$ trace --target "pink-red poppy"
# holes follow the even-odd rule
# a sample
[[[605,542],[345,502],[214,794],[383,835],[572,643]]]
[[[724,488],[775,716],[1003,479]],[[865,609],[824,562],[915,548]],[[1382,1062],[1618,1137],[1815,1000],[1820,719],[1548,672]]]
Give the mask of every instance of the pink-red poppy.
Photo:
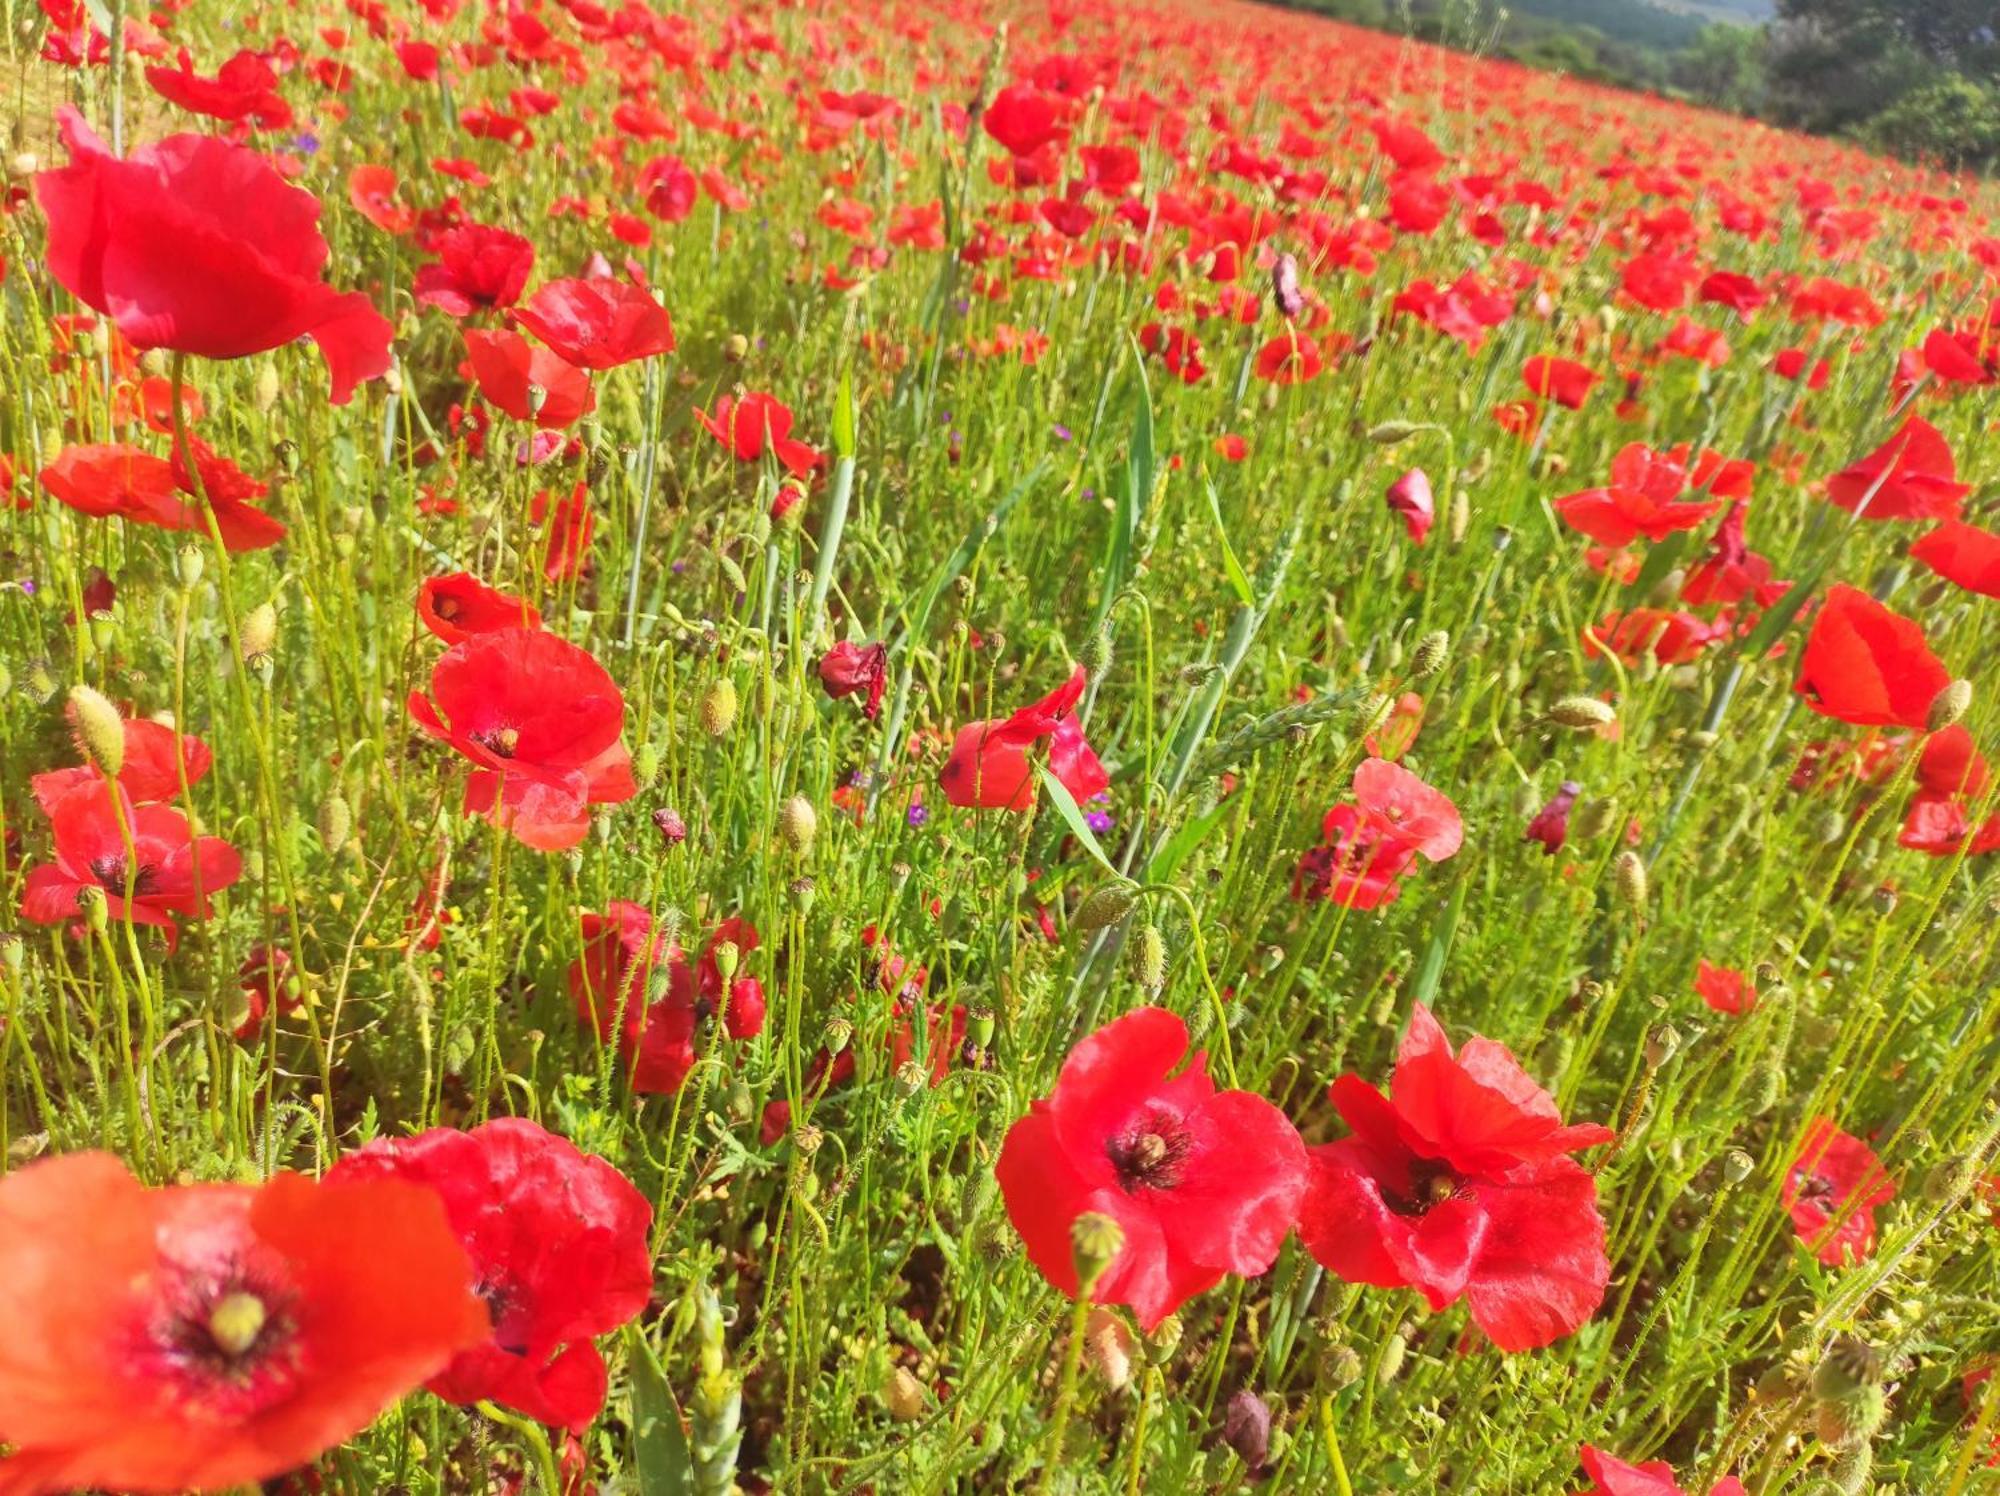
[[[673,351],[677,343],[669,315],[646,289],[625,281],[607,277],[548,281],[513,313],[515,321],[572,365],[587,370],[603,370]]]
[[[971,722],[959,729],[938,780],[949,802],[962,807],[1026,811],[1034,805],[1038,791],[1029,751],[1046,739],[1045,766],[1079,804],[1108,789],[1109,778],[1073,715],[1088,682],[1085,670],[1078,664],[1063,685],[1007,718]]]
[[[589,375],[547,349],[533,345],[513,330],[468,329],[464,335],[468,361],[482,397],[512,418],[549,430],[564,430],[596,408],[596,395]]]
[[[832,646],[819,660],[817,670],[824,690],[830,698],[838,699],[857,694],[862,695],[865,715],[872,721],[877,717],[886,686],[887,646],[879,642],[865,645],[842,641]]]
[[[1676,1481],[1671,1465],[1657,1460],[1633,1465],[1586,1444],[1582,1447],[1580,1461],[1586,1474],[1595,1484],[1589,1489],[1574,1496],[1689,1496]],[[1709,1496],[1747,1496],[1741,1480],[1731,1476],[1718,1481],[1710,1490]]]
[[[789,437],[795,418],[790,408],[770,395],[749,391],[740,396],[726,395],[717,400],[714,415],[698,410],[694,413],[703,427],[739,461],[759,461],[768,450],[788,472],[803,478],[823,463],[825,457],[813,447]]]
[[[471,574],[463,571],[425,579],[420,586],[416,605],[419,618],[428,631],[450,646],[474,635],[509,629],[538,629],[543,625],[539,611],[523,599],[487,585]]]
[[[1743,1016],[1754,1010],[1757,1000],[1757,991],[1749,976],[1741,970],[1713,964],[1705,958],[1698,958],[1694,986],[1696,993],[1711,1010],[1732,1016]]]
[[[1969,591],[1985,596],[2000,598],[2000,534],[1948,518],[1910,546],[1910,555],[1938,575]]]
[[[1550,355],[1538,355],[1527,360],[1523,368],[1523,380],[1530,392],[1538,397],[1574,410],[1582,408],[1592,388],[1602,378],[1599,374],[1574,360]]]

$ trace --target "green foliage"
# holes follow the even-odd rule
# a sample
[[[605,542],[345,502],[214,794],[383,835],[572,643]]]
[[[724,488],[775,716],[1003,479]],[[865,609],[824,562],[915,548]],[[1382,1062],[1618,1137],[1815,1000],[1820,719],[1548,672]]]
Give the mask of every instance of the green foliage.
[[[1990,170],[2000,163],[2000,89],[1954,73],[1910,90],[1868,122],[1867,136],[1881,148],[1905,157],[1934,160],[1949,166]]]

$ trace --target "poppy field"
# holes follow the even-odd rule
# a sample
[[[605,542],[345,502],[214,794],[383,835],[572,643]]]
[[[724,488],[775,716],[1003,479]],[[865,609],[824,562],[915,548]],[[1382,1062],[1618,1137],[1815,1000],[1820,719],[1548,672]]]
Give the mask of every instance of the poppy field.
[[[48,0],[8,9],[9,140],[0,261],[0,1492],[466,1493],[1447,1492],[1479,1496],[1965,1496],[2000,1480],[2000,730],[2000,190],[1801,136],[1234,0],[714,4],[707,0],[297,0],[280,7]]]

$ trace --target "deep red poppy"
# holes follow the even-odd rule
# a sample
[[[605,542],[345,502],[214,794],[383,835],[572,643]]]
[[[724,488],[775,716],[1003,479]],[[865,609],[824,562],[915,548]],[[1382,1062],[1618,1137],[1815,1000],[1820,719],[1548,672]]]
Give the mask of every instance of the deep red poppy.
[[[1046,738],[1046,767],[1080,804],[1109,788],[1109,777],[1072,716],[1088,681],[1080,664],[1062,686],[1005,719],[975,721],[959,729],[938,780],[949,802],[962,807],[1026,811],[1036,802],[1037,786],[1027,749]]]
[[[187,439],[195,457],[195,473],[190,475],[183,463],[122,444],[67,447],[39,475],[44,488],[66,506],[93,517],[116,517],[169,530],[207,532],[201,501],[205,500],[226,548],[235,553],[265,548],[283,539],[288,531],[284,523],[249,501],[265,496],[268,486],[253,480],[232,462],[216,454],[200,438]],[[199,498],[194,479],[200,478]]]
[[[388,1406],[489,1333],[466,1258],[433,1192],[395,1180],[322,1182],[280,1173],[261,1186],[207,1185],[148,1190],[106,1153],[79,1153],[35,1163],[0,1180],[0,1404],[0,1489],[22,1496],[98,1487],[130,1491],[223,1490],[277,1477],[358,1432]]]
[[[1712,964],[1705,958],[1698,958],[1694,987],[1697,994],[1708,1007],[1717,1012],[1733,1016],[1745,1015],[1754,1010],[1757,1002],[1756,988],[1747,975],[1739,970]]]
[[[210,913],[209,898],[238,881],[242,861],[234,848],[220,837],[192,835],[186,816],[165,804],[135,805],[124,789],[95,778],[64,793],[48,811],[54,838],[55,861],[30,869],[23,887],[20,914],[34,923],[53,924],[80,919],[79,899],[89,888],[103,891],[113,923],[126,919],[165,930],[170,950],[178,945],[176,914],[204,920]]]
[[[36,193],[48,221],[47,262],[55,279],[87,305],[110,317],[133,345],[225,359],[265,352],[305,335],[318,345],[331,371],[333,404],[347,403],[357,383],[388,371],[392,328],[362,293],[337,293],[320,279],[330,251],[317,226],[319,202],[285,181],[267,158],[252,150],[204,135],[176,134],[120,160],[90,131],[74,108],[63,106],[56,118],[72,164],[37,176]]]
[[[1255,371],[1260,379],[1282,386],[1308,382],[1324,370],[1325,360],[1319,345],[1310,334],[1296,329],[1276,335],[1261,346],[1256,356]]]
[[[1875,1237],[1874,1209],[1894,1199],[1897,1186],[1865,1142],[1839,1129],[1830,1119],[1818,1118],[1810,1124],[1784,1183],[1782,1197],[1798,1236],[1823,1263],[1835,1266],[1862,1260],[1872,1251]]]
[[[1015,83],[999,91],[980,116],[982,130],[1015,157],[1029,157],[1064,135],[1060,101],[1028,83]]]
[[[1855,725],[1926,728],[1930,705],[1952,677],[1928,647],[1922,627],[1851,586],[1837,583],[1828,593],[1815,618],[1802,655],[1796,688],[1813,712]]]
[[[1523,839],[1538,842],[1547,856],[1555,856],[1566,844],[1570,816],[1582,787],[1576,781],[1564,781],[1553,796],[1530,820],[1523,834]]]
[[[1957,481],[1955,459],[1946,438],[1926,420],[1913,415],[1875,451],[1827,479],[1827,496],[1836,506],[1871,520],[1912,519],[1955,520],[1962,500],[1973,487]]]
[[[1663,1461],[1651,1461],[1638,1465],[1630,1464],[1589,1445],[1583,1445],[1580,1457],[1585,1473],[1595,1483],[1589,1491],[1578,1492],[1575,1496],[1688,1496],[1676,1482],[1671,1466]],[[1734,1477],[1726,1477],[1711,1488],[1710,1496],[1747,1496],[1742,1483]]]
[[[832,646],[820,659],[817,668],[824,690],[833,700],[864,692],[864,713],[871,721],[877,717],[886,686],[887,646],[880,642],[864,645],[843,641]]]
[[[564,279],[547,282],[512,315],[519,324],[571,364],[583,369],[602,370],[672,351],[677,345],[669,314],[644,288],[609,277],[589,279]]]
[[[589,375],[547,349],[533,345],[518,333],[508,329],[490,330],[468,329],[464,335],[469,363],[482,397],[514,419],[533,422],[540,429],[564,430],[596,407],[596,396]]]
[[[1109,1216],[1124,1230],[1123,1245],[1092,1291],[1096,1303],[1128,1305],[1148,1331],[1188,1299],[1216,1285],[1227,1273],[1255,1276],[1268,1270],[1292,1224],[1307,1177],[1306,1151],[1290,1121],[1270,1102],[1246,1091],[1217,1091],[1200,1051],[1189,1057],[1186,1025],[1172,1013],[1149,1006],[1123,1016],[1081,1041],[1066,1060],[1053,1091],[1010,1127],[995,1168],[1008,1212],[1035,1265],[1052,1285],[1073,1297],[1078,1289],[1070,1230],[1078,1215],[1094,1212]]]
[[[717,401],[714,415],[698,410],[694,414],[703,427],[739,461],[758,461],[769,450],[786,470],[799,477],[809,474],[824,461],[822,454],[812,447],[789,436],[795,418],[789,407],[768,394],[747,392],[740,396],[724,395]]]
[[[1551,400],[1570,409],[1581,409],[1594,385],[1600,380],[1601,376],[1586,366],[1569,359],[1548,355],[1538,355],[1527,360],[1523,368],[1523,380],[1530,392],[1540,398]]]
[[[378,1140],[342,1158],[327,1175],[329,1186],[352,1180],[399,1180],[435,1192],[471,1265],[474,1291],[484,1303],[491,1325],[484,1343],[461,1351],[426,1385],[439,1396],[464,1406],[488,1399],[581,1435],[603,1407],[609,1378],[593,1337],[612,1332],[638,1316],[652,1297],[651,1204],[618,1169],[525,1118],[501,1118],[468,1131],[437,1127],[411,1137]]]
[[[1947,519],[1913,543],[1909,553],[1938,575],[1969,591],[1989,597],[2000,597],[2000,535],[1959,521]]]
[[[628,753],[620,739],[624,715],[623,695],[604,668],[585,650],[541,630],[513,628],[474,635],[449,648],[433,668],[430,698],[413,690],[406,703],[413,719],[424,733],[448,744],[475,764],[465,795],[465,811],[489,818],[537,850],[560,850],[578,844],[588,831],[590,805],[622,803],[637,793]]]
[[[433,306],[455,318],[464,318],[486,309],[511,307],[519,299],[535,259],[533,244],[520,234],[474,222],[466,222],[443,229],[426,246],[436,258],[415,271],[411,291],[420,304]]]
[[[760,944],[757,930],[742,918],[725,919],[712,933],[700,960],[691,967],[677,943],[655,926],[645,907],[615,899],[603,914],[582,915],[583,954],[569,967],[567,983],[579,1019],[608,1041],[616,1032],[634,1092],[645,1094],[674,1094],[696,1064],[699,1032],[721,1010],[725,1030],[732,1039],[751,1039],[761,1032],[766,1008],[761,984],[753,976],[737,975],[730,983],[726,1006],[717,947],[726,942],[736,947],[739,959]]]
[[[1919,755],[1915,776],[1923,790],[1936,794],[1982,796],[1990,783],[1989,767],[1968,729],[1962,723],[1951,725],[1927,737]]]
[[[542,625],[541,613],[524,599],[488,586],[469,573],[464,571],[424,579],[416,603],[419,618],[429,632],[450,646],[474,635],[509,629],[539,629]]]
[[[1725,501],[1720,497],[1683,500],[1679,497],[1690,485],[1687,469],[1675,454],[1659,454],[1636,442],[1621,449],[1611,466],[1611,485],[1581,492],[1554,501],[1557,512],[1572,528],[1606,546],[1623,547],[1641,536],[1658,541],[1673,533],[1694,528],[1721,510]]]
[[[1566,1155],[1612,1139],[1611,1130],[1590,1124],[1563,1126],[1552,1097],[1529,1077],[1506,1047],[1485,1038],[1470,1039],[1456,1057],[1435,1018],[1419,1003],[1402,1043],[1388,1098],[1356,1074],[1343,1075],[1330,1088],[1334,1105],[1353,1131],[1350,1137],[1313,1150],[1314,1176],[1299,1218],[1300,1237],[1317,1261],[1348,1282],[1420,1289],[1434,1310],[1466,1298],[1475,1322],[1503,1351],[1531,1350],[1577,1330],[1601,1303],[1610,1271],[1593,1178]]]

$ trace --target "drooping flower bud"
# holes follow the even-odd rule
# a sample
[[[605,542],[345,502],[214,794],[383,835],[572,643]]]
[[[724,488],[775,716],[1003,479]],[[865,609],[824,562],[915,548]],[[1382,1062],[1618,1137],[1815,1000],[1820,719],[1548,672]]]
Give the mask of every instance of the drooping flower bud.
[[[268,659],[274,650],[277,636],[277,614],[274,606],[267,602],[257,606],[244,616],[239,626],[239,640],[244,663],[255,665]]]
[[[719,738],[727,735],[735,723],[738,707],[738,695],[733,681],[725,676],[713,681],[699,703],[699,718],[702,729],[711,736]]]
[[[1450,636],[1445,630],[1435,630],[1426,634],[1419,640],[1411,657],[1410,672],[1413,679],[1423,679],[1439,674],[1450,659]]]
[[[1082,931],[1089,932],[1103,929],[1120,921],[1130,912],[1136,901],[1130,887],[1119,882],[1095,889],[1080,902],[1073,916],[1073,922]]]
[[[95,767],[108,778],[116,779],[124,763],[124,725],[117,709],[104,695],[86,685],[79,684],[71,687],[68,696],[67,713],[80,748]]]
[[[323,847],[329,855],[337,854],[346,843],[352,829],[352,813],[348,801],[336,790],[329,793],[322,802],[317,817],[317,827]]]
[[[1621,900],[1635,909],[1645,906],[1649,890],[1649,880],[1646,866],[1637,853],[1628,848],[1620,852],[1614,860],[1612,869],[1615,888]]]
[[[1549,709],[1547,717],[1558,725],[1575,730],[1594,730],[1616,721],[1616,710],[1609,704],[1596,697],[1578,694],[1560,698]]]
[[[670,846],[677,846],[685,841],[688,833],[686,825],[679,813],[671,808],[663,807],[654,811],[652,818],[654,825],[665,843]]]
[[[1271,1434],[1272,1416],[1269,1406],[1255,1393],[1246,1388],[1233,1395],[1225,1410],[1222,1429],[1223,1440],[1243,1462],[1247,1471],[1254,1474],[1262,1469],[1268,1458]]]
[[[1523,834],[1523,839],[1540,842],[1547,856],[1554,856],[1563,849],[1567,839],[1572,808],[1582,788],[1576,781],[1564,781],[1556,793],[1530,820]]]
[[[1284,252],[1275,259],[1272,269],[1272,298],[1275,309],[1288,321],[1295,320],[1304,312],[1306,304],[1300,281],[1298,264],[1294,255]]]
[[[802,857],[810,852],[818,830],[817,815],[811,801],[803,795],[793,795],[785,801],[778,814],[778,827],[781,839],[794,854]]]

